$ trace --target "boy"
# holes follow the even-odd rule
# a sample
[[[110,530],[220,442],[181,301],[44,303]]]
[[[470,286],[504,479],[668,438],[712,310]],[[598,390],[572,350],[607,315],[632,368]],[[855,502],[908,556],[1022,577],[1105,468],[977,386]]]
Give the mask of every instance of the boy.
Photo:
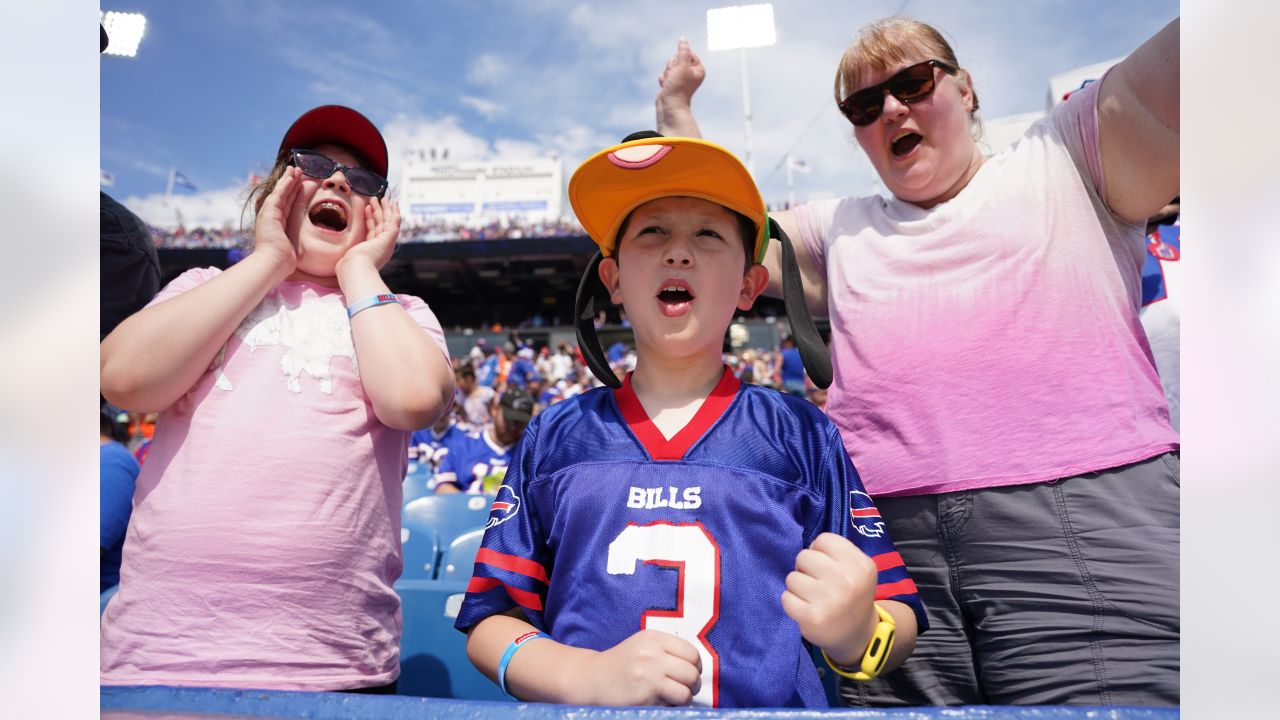
[[[468,633],[468,653],[474,664],[510,693],[525,700],[611,705],[825,706],[827,701],[804,641],[820,646],[841,673],[866,680],[906,659],[926,621],[914,587],[848,459],[837,431],[810,403],[766,389],[739,383],[721,360],[722,341],[735,308],[748,309],[768,281],[762,258],[767,222],[763,201],[745,168],[727,150],[701,140],[646,136],[597,153],[575,172],[568,189],[574,211],[603,253],[592,264],[612,302],[624,304],[635,333],[638,366],[617,389],[599,388],[549,408],[530,423],[500,490],[456,626]],[[605,361],[588,323],[579,325],[580,343],[594,370]]]

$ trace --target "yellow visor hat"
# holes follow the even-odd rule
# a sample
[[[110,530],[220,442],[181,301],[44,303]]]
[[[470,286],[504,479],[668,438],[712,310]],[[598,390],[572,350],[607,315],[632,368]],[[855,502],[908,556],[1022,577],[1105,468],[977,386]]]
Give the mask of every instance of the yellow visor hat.
[[[683,196],[703,199],[731,209],[750,219],[756,226],[753,262],[762,264],[768,240],[768,221],[764,201],[749,172],[733,154],[719,145],[696,138],[674,137],[645,137],[616,145],[598,152],[581,164],[573,174],[568,185],[569,202],[583,227],[605,256],[614,256],[619,228],[630,213],[640,205],[659,198]]]

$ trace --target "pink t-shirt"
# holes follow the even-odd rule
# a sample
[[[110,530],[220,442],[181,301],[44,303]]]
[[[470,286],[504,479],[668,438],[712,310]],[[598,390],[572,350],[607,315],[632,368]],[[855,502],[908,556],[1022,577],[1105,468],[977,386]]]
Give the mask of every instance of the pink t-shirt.
[[[311,690],[339,689],[387,684],[398,676],[401,614],[393,583],[401,573],[400,510],[408,434],[379,423],[362,386],[342,292],[305,282],[285,282],[273,289],[240,325],[194,388],[161,414],[148,460],[137,480],[133,512],[125,541],[120,588],[102,617],[101,662],[103,684],[163,684]],[[419,298],[400,295],[399,302],[447,355],[441,325]],[[153,305],[197,286],[221,272],[209,268],[189,270],[161,291]]]
[[[827,407],[869,492],[882,495],[928,494],[1051,480],[1139,461],[1178,447],[1164,395],[1138,315],[1144,228],[1112,215],[1103,199],[1096,113],[1099,83],[1093,83],[1031,127],[1013,147],[988,160],[957,198],[927,210],[895,198],[863,197],[818,202],[795,209],[800,238],[826,274],[835,377]]]

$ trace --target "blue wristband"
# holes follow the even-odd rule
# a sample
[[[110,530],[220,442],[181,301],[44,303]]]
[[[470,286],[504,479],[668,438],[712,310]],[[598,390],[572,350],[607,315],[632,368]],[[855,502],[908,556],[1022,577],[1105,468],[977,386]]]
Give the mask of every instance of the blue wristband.
[[[359,300],[347,307],[347,312],[349,319],[361,311],[376,306],[398,302],[396,296],[390,293],[385,293],[372,296]]]
[[[508,665],[517,650],[530,640],[541,638],[546,638],[550,639],[550,635],[537,631],[530,631],[516,638],[506,649],[501,657],[497,669],[497,673],[498,683],[503,693],[514,700],[517,699],[508,692],[505,686],[505,677]]]

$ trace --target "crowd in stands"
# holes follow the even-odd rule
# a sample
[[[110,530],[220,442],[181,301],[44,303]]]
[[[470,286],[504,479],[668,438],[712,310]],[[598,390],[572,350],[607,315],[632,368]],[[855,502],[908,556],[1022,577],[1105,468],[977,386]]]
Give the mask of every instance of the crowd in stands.
[[[556,237],[584,235],[581,227],[575,220],[565,219],[536,221],[503,218],[491,220],[481,225],[453,222],[409,223],[401,230],[397,243],[411,243]],[[248,252],[253,246],[251,232],[226,226],[219,228],[160,228],[151,226],[151,233],[156,247],[175,249],[223,249],[240,248]]]
[[[432,427],[414,432],[409,446],[410,476],[406,484],[406,502],[429,492],[495,493],[502,482],[510,454],[529,419],[551,405],[602,385],[588,368],[577,345],[561,342],[557,347],[518,345],[511,341],[495,346],[481,338],[465,357],[453,358],[457,385],[453,410]],[[724,354],[724,361],[743,383],[752,383],[806,397],[821,409],[826,407],[826,391],[807,380],[793,342],[786,338],[779,349],[749,348]],[[618,378],[635,369],[635,348],[619,340],[606,349],[607,360]],[[794,367],[800,367],[799,376],[794,378]]]
[[[247,251],[253,249],[252,232],[243,231],[226,226],[219,228],[196,228],[188,229],[181,227],[174,229],[159,228],[152,226],[150,230],[156,248],[182,249],[222,249],[241,248]]]

